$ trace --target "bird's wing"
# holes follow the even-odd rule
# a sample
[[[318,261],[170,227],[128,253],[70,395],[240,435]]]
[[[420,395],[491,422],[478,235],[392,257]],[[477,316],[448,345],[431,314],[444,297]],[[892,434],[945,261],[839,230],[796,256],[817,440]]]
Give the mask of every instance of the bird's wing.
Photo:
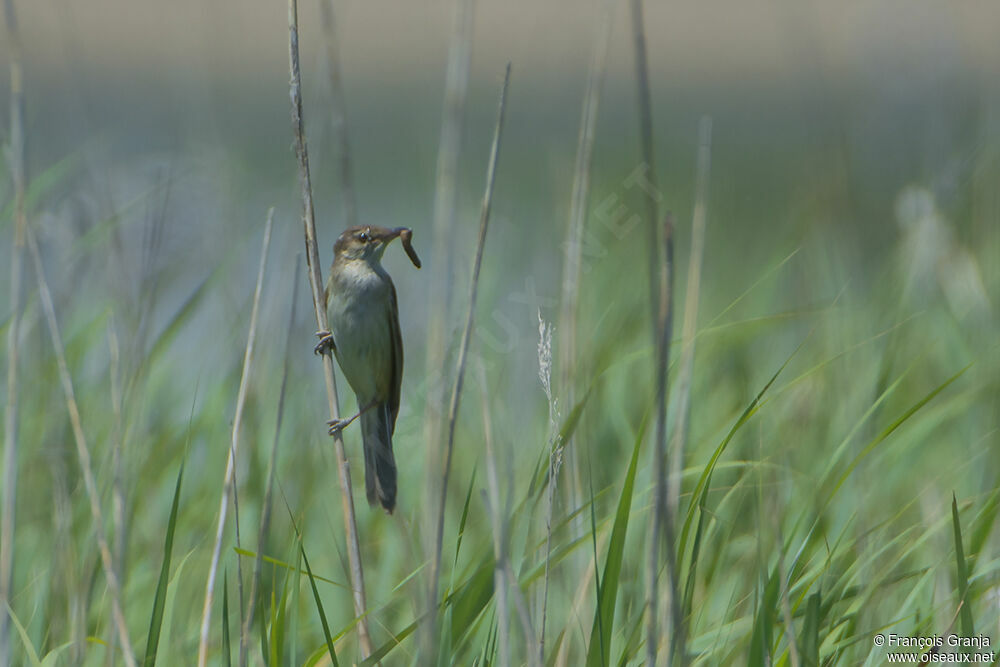
[[[333,290],[333,282],[334,272],[332,264],[331,266],[324,286],[323,299],[324,307],[329,309],[331,295]]]
[[[391,377],[389,403],[391,417],[392,433],[394,428],[399,409],[403,368],[403,346],[399,322],[397,298],[394,286],[390,278],[388,282],[391,304],[388,314],[388,323],[391,341]]]

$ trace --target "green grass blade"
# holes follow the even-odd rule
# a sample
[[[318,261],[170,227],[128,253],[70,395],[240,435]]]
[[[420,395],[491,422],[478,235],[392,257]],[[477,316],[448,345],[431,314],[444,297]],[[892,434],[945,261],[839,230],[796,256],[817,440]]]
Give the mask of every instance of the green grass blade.
[[[257,616],[261,654],[264,665],[267,667],[271,664],[270,659],[270,654],[268,649],[269,643],[264,611],[262,608]]]
[[[66,660],[62,658],[62,654],[74,644],[71,642],[67,642],[62,645],[52,650],[42,658],[41,667],[58,667],[66,663]]]
[[[729,431],[716,448],[701,474],[691,496],[693,500],[684,519],[684,526],[681,530],[681,537],[678,543],[678,554],[684,553],[695,510],[703,506],[704,500],[708,493],[708,486],[716,465],[737,432],[757,411],[761,404],[761,400],[777,379],[781,373],[800,349],[796,348],[785,361],[771,377],[746,408]]]
[[[455,551],[454,566],[457,567],[461,545],[464,535],[469,509],[472,493],[474,487],[477,469],[474,466],[464,504],[458,531],[457,541]],[[451,577],[454,578],[454,569]]]
[[[228,569],[226,568],[223,579],[223,604],[221,621],[222,623],[222,646],[223,660],[226,667],[231,667],[231,643],[229,625],[228,586]]]
[[[297,553],[297,567],[290,571],[292,580],[291,593],[291,605],[292,613],[290,623],[291,646],[290,647],[290,664],[297,664],[298,642],[298,623],[301,574],[299,569],[301,556]]]
[[[487,665],[496,664],[497,645],[499,632],[499,625],[496,618],[496,609],[494,608],[493,616],[490,624],[491,628],[492,640],[489,644],[488,648],[483,657],[484,659],[482,664]]]
[[[748,667],[766,667],[772,664],[772,648],[774,620],[777,613],[779,590],[779,577],[777,571],[771,573],[765,588],[763,597],[759,602],[755,620],[748,661]]]
[[[453,618],[468,618],[471,624],[466,628],[462,628],[462,637],[471,628],[473,623],[492,598],[493,592],[492,586],[495,563],[490,549],[489,556],[482,561],[474,573],[459,586],[454,593],[445,597],[440,603],[439,610],[446,606],[454,606]],[[381,661],[415,631],[420,620],[413,622],[392,637],[360,663],[361,667],[372,667]],[[317,660],[315,651],[306,663],[307,667],[315,665]]]
[[[553,550],[551,555],[548,560],[551,568],[563,561],[571,554],[583,545],[589,538],[590,534],[583,534],[567,543],[562,544]],[[519,583],[523,588],[527,588],[533,583],[544,576],[544,562],[541,562],[532,570],[522,574],[519,579]]]
[[[27,632],[7,602],[4,601],[8,617],[14,625],[22,641],[26,653],[31,664],[35,667],[40,667],[41,663],[36,652],[34,647],[31,642]]]
[[[795,257],[801,249],[797,248],[792,251],[779,262],[765,271],[762,275],[743,292],[732,301],[709,322],[706,329],[712,326],[732,310],[768,278],[778,271],[794,257]]]
[[[436,661],[439,666],[451,665],[454,662],[453,657],[456,644],[460,641],[456,636],[453,641],[454,634],[455,616],[453,607],[447,606],[442,608],[438,621],[439,633],[437,640],[438,644],[436,655]],[[471,631],[474,624],[474,616],[473,621],[467,624],[460,624],[463,626],[457,630],[461,632],[463,628],[467,628]]]
[[[330,631],[329,624],[321,600],[315,578],[313,574],[304,548],[302,535],[299,529],[291,510],[286,501],[286,509],[298,542],[298,550],[306,569],[306,573],[308,577],[316,606],[319,614],[326,644],[327,649],[334,667],[339,667],[339,662],[337,658],[332,637]],[[265,657],[267,654],[266,645],[263,646]]]
[[[624,554],[625,541],[629,519],[638,459],[644,428],[640,428],[634,444],[631,459],[619,501],[611,536],[599,596],[600,600],[592,628],[586,663],[588,667],[607,666],[610,661],[611,635],[614,625],[616,603]]]
[[[997,515],[1000,508],[1000,489],[997,489],[985,503],[978,516],[973,520],[971,534],[969,538],[969,554],[967,558],[967,570],[971,572],[975,571],[978,556],[983,553],[987,540],[997,524]]]
[[[32,174],[25,195],[25,207],[29,214],[39,206],[53,191],[58,186],[68,181],[74,175],[82,161],[82,156],[79,151],[62,157],[59,161],[37,174]],[[14,203],[13,196],[8,200],[4,200],[5,205],[0,214],[0,220],[13,219]],[[5,142],[9,141],[9,137],[4,136]],[[3,181],[9,182],[9,177]],[[2,175],[7,178],[7,173]]]
[[[644,628],[644,609],[642,609],[636,619],[630,624],[631,628],[618,662],[618,667],[626,667],[635,660],[642,642],[642,636]]]
[[[448,601],[448,606],[451,613],[450,631],[452,640],[450,645],[453,651],[459,643],[467,634],[493,597],[494,589],[494,578],[495,562],[491,548],[487,556],[483,558],[475,571]]]
[[[599,558],[596,537],[597,532],[592,473],[592,467],[588,466],[588,470],[590,499],[591,540],[594,566],[595,588],[596,599],[595,622],[599,624],[597,636],[598,640],[603,644],[604,638],[604,634],[602,625],[603,621],[603,615],[601,612],[602,602],[602,598],[601,594],[602,586],[601,576],[599,568]],[[591,643],[594,639],[593,631],[591,634]],[[600,655],[603,655],[604,650],[602,645]]]
[[[559,655],[559,650],[565,638],[566,628],[562,628],[557,635],[554,641],[551,643],[552,649],[549,656],[546,661],[545,667],[554,667]]]
[[[164,608],[161,641],[165,645],[158,647],[158,658],[162,664],[174,665],[185,662],[172,655],[173,653],[171,644],[165,642],[171,638],[175,604],[178,590],[181,586],[183,572],[190,557],[194,550],[187,553],[177,566],[168,586]]]
[[[277,627],[278,623],[279,608],[272,585],[270,600],[270,613],[269,624],[271,629],[267,645],[269,656],[268,664],[275,665],[280,665],[280,655],[277,651],[277,643],[276,636],[278,629]]]
[[[286,635],[285,627],[289,589],[290,585],[291,571],[286,571],[285,578],[280,599],[272,616],[271,647],[272,664],[286,664],[283,660]]]
[[[339,667],[339,663],[336,654],[327,619],[313,574],[302,542],[301,536],[296,526],[296,531],[299,541],[299,547],[309,580],[317,610],[319,614],[324,635],[327,644],[327,648],[332,662],[335,667]]]
[[[804,621],[801,632],[800,654],[804,667],[819,667],[819,649],[820,643],[819,636],[821,601],[821,594],[817,592],[812,594],[808,598]]]
[[[205,278],[194,288],[169,319],[165,325],[153,339],[149,347],[149,351],[144,363],[148,364],[161,357],[164,351],[177,337],[185,325],[196,312],[201,303],[211,294],[210,288],[216,286],[218,282],[228,274],[233,257],[232,253],[220,262],[210,275]]]
[[[685,552],[692,520],[697,509],[699,516],[699,521],[696,529],[695,544],[688,570],[685,591],[685,608],[682,613],[686,615],[690,613],[689,593],[692,588],[697,565],[704,516],[707,496],[712,475],[719,460],[738,430],[754,415],[759,408],[763,397],[801,347],[801,343],[776,371],[743,412],[717,447],[702,473],[697,483],[685,518],[677,548],[678,562],[682,561]]]
[[[974,623],[968,593],[969,587],[967,565],[964,554],[959,514],[955,495],[953,493],[952,510],[952,515],[955,545],[956,567],[956,574],[958,587],[960,610],[960,619],[963,635],[968,638],[974,636]]]
[[[360,663],[360,667],[372,667],[376,665],[388,655],[390,651],[398,646],[416,630],[419,623],[415,621],[393,636],[375,651],[370,656]]]
[[[685,587],[682,600],[682,608],[681,612],[684,618],[688,618],[692,612],[693,596],[700,555],[700,551],[704,532],[704,525],[707,514],[704,499],[699,504],[699,516],[697,525],[695,529],[694,540],[692,551],[686,578]]]
[[[155,593],[145,654],[143,662],[144,667],[152,667],[156,664],[157,651],[163,620],[167,589],[169,581],[170,564],[184,469],[184,462],[182,461],[175,485],[175,490],[167,526],[164,544],[164,554],[157,586]]]
[[[972,366],[969,364],[960,370],[930,392],[887,426],[871,441],[864,448],[850,463],[829,492],[821,508],[827,506],[847,479],[860,463],[867,456],[880,444],[884,441],[905,422],[945,389],[958,379]]]
[[[279,559],[265,555],[262,558],[263,562],[285,569],[300,575],[306,574],[305,570],[299,568]],[[314,573],[315,580],[336,586],[346,590],[350,590],[348,586],[323,576]],[[234,547],[234,552],[243,557],[256,558],[256,552],[242,548]]]

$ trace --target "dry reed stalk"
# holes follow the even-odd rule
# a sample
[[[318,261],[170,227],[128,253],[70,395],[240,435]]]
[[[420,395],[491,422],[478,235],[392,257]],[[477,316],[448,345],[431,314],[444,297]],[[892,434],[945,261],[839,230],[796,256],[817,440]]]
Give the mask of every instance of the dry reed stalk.
[[[202,615],[198,656],[198,667],[204,667],[207,661],[207,657],[214,589],[224,533],[230,494],[235,497],[235,462],[239,447],[243,412],[249,387],[249,378],[255,345],[260,301],[271,236],[274,208],[268,212],[258,269],[247,339],[242,367],[241,378],[237,396],[230,444],[227,455],[227,462],[220,502],[218,523],[206,587]]]
[[[444,457],[441,434],[443,410],[446,403],[444,366],[450,318],[453,269],[453,241],[457,201],[457,174],[463,128],[471,58],[473,23],[473,0],[454,0],[453,24],[447,63],[443,107],[436,168],[436,182],[433,206],[433,232],[428,293],[428,317],[425,364],[426,389],[424,412],[424,438],[428,450],[425,487],[428,506],[434,506],[438,467]],[[425,549],[429,554],[434,549],[433,540],[432,516],[428,516],[425,532]]]
[[[290,86],[291,113],[295,148],[298,163],[303,209],[302,216],[306,249],[306,258],[312,298],[318,330],[329,331],[329,325],[316,236],[315,217],[311,191],[308,151],[303,120],[299,57],[297,0],[289,0],[288,10]],[[344,523],[348,548],[348,557],[355,614],[359,619],[357,628],[363,656],[367,657],[373,650],[368,628],[364,581],[349,465],[341,433],[337,431],[333,437],[338,468]],[[326,353],[322,358],[330,418],[336,421],[340,418],[339,403],[332,356]]]
[[[676,650],[680,656],[681,664],[685,663],[685,642],[679,602],[674,543],[673,519],[669,514],[667,503],[670,487],[666,458],[667,432],[667,408],[669,397],[668,370],[673,324],[672,310],[674,273],[673,227],[669,214],[664,221],[663,244],[658,291],[659,302],[656,317],[658,335],[656,345],[656,403],[657,417],[653,451],[654,499],[647,578],[647,665],[655,665],[660,634],[657,620],[658,598],[659,547],[662,537],[666,537],[667,582],[668,604],[674,635],[667,648],[668,664]]]
[[[699,144],[696,165],[695,204],[692,219],[692,233],[682,331],[683,350],[681,355],[678,382],[678,400],[675,415],[677,420],[671,441],[669,474],[671,481],[670,494],[667,499],[669,516],[678,517],[683,456],[688,435],[691,388],[695,350],[701,275],[704,255],[705,232],[707,220],[708,186],[710,170],[712,120],[705,115],[699,122]]]
[[[282,369],[282,376],[278,400],[275,430],[268,466],[267,478],[257,543],[257,547],[247,605],[247,610],[241,626],[239,665],[245,667],[248,659],[249,638],[255,611],[257,592],[262,573],[263,555],[267,533],[269,528],[276,461],[280,433],[283,419],[292,336],[296,314],[301,256],[296,260],[288,328],[286,335],[286,343]]]
[[[650,183],[657,184],[653,135],[651,99],[648,71],[648,65],[642,4],[642,0],[631,0],[631,11],[633,43],[635,51],[635,60],[640,137],[640,147],[643,161],[646,166]],[[659,283],[657,267],[660,262],[661,242],[659,238],[659,220],[658,201],[653,196],[647,196],[648,242],[648,275],[651,312],[655,315],[652,324],[654,342],[658,335],[655,316],[659,307],[658,287]]]
[[[660,230],[658,204],[660,198],[647,193],[649,241],[649,289],[656,356],[655,374],[657,422],[653,449],[654,505],[651,527],[650,551],[647,572],[647,638],[646,642],[647,664],[655,666],[660,634],[657,620],[658,594],[659,549],[662,530],[667,542],[666,558],[668,575],[667,590],[674,634],[669,645],[668,663],[676,650],[683,665],[686,661],[684,629],[680,611],[673,533],[675,524],[667,502],[670,493],[666,462],[669,349],[672,332],[673,272],[673,249],[672,224],[668,216]],[[632,33],[634,45],[640,132],[640,147],[650,182],[656,187],[655,151],[653,136],[652,111],[642,0],[631,0]]]
[[[503,667],[509,667],[510,663],[509,651],[510,647],[509,612],[505,566],[506,559],[507,527],[501,508],[499,482],[493,438],[491,413],[486,388],[487,384],[485,368],[481,359],[477,365],[480,383],[480,402],[483,418],[484,438],[486,454],[487,500],[492,527],[495,563],[494,572],[494,582],[497,611],[497,627],[499,650],[499,664]]]
[[[448,427],[444,466],[440,479],[440,496],[437,508],[434,557],[430,576],[428,616],[429,637],[434,637],[437,617],[438,585],[442,554],[445,510],[456,424],[467,358],[472,334],[480,271],[490,214],[505,111],[511,66],[508,62],[500,92],[496,124],[487,170],[485,190],[482,201],[478,241],[471,279],[468,310],[460,348],[455,379],[448,411]]]
[[[27,244],[32,257],[38,283],[40,299],[56,356],[59,373],[85,487],[88,498],[103,571],[110,591],[113,623],[116,627],[125,663],[130,667],[136,664],[121,603],[121,592],[119,582],[114,570],[112,556],[104,532],[104,522],[99,499],[99,491],[94,477],[90,453],[83,430],[80,414],[74,391],[52,297],[46,278],[38,246],[30,229],[25,229]]]
[[[10,160],[14,197],[14,238],[11,247],[10,274],[10,307],[11,315],[7,339],[7,401],[5,411],[2,508],[0,512],[0,666],[10,663],[10,620],[7,609],[12,603],[11,596],[14,566],[14,541],[16,514],[19,419],[18,390],[19,339],[22,310],[23,257],[27,226],[26,203],[26,157],[24,127],[24,95],[20,40],[13,0],[5,0],[5,33],[10,64]]]
[[[506,518],[509,514],[510,496],[510,480],[508,479],[508,500],[506,510],[501,506],[499,480],[491,416],[486,389],[485,367],[480,359],[477,368],[480,379],[480,402],[483,411],[486,452],[487,488],[485,499],[492,525],[495,560],[494,581],[497,599],[498,636],[501,665],[510,665],[510,601],[512,597],[522,627],[529,664],[535,664],[537,640],[535,636],[526,601],[516,578],[511,569],[507,552],[509,541],[509,527]]]
[[[590,620],[585,620],[588,615],[592,617],[594,608],[584,609],[589,600],[593,599],[594,585],[594,579],[597,574],[597,561],[591,557],[587,563],[585,571],[576,583],[576,593],[571,597],[572,601],[567,616],[567,626],[574,624],[581,627]],[[557,646],[557,650],[553,664],[557,667],[567,667],[569,660],[570,644],[565,633]],[[611,536],[610,532],[606,532],[597,538],[597,553],[605,552]]]
[[[775,511],[772,515],[776,527],[777,541],[779,546],[778,555],[778,575],[780,579],[780,590],[782,615],[787,629],[790,667],[800,667],[801,662],[796,641],[795,629],[789,595],[787,573],[784,561],[784,540],[780,522],[781,512]]]
[[[606,0],[604,13],[596,31],[594,49],[589,69],[584,99],[582,104],[569,215],[566,236],[561,292],[560,322],[562,336],[560,342],[560,391],[564,405],[575,406],[576,381],[578,374],[574,372],[578,359],[576,344],[579,286],[582,258],[582,240],[587,218],[592,158],[601,91],[605,74],[614,13],[618,0]],[[573,507],[578,507],[582,496],[582,486],[578,456],[570,441],[565,446],[567,465],[571,474],[570,499]],[[578,528],[582,527],[582,520],[573,523]]]
[[[582,238],[587,219],[592,159],[600,99],[605,73],[614,13],[618,0],[606,0],[602,17],[596,30],[581,113],[574,169],[574,175],[565,243],[560,308],[561,338],[559,346],[560,393],[564,404],[573,407],[576,403],[577,366],[579,362],[576,343],[580,275],[582,260]],[[549,583],[549,551],[554,505],[555,465],[550,451],[549,472],[549,489],[546,512],[546,555],[539,651],[543,660]],[[570,507],[579,507],[582,494],[582,485],[579,458],[571,440],[560,444],[570,476],[570,483],[567,488]],[[575,535],[585,530],[581,515],[571,523]]]
[[[123,430],[122,407],[122,395],[120,381],[120,347],[115,326],[115,320],[113,312],[108,321],[107,329],[109,357],[110,396],[113,418],[111,438],[112,450],[112,519],[113,531],[112,558],[114,569],[121,583],[125,584],[124,573],[124,563],[126,542],[125,533],[125,507],[122,450]],[[114,664],[116,636],[111,632],[109,657],[110,665]]]

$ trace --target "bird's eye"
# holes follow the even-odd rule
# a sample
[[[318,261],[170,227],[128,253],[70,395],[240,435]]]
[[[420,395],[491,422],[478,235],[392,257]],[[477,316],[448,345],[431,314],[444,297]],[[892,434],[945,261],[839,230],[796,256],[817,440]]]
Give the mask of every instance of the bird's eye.
[[[369,234],[365,232],[361,232],[358,236],[359,241],[363,243],[367,243],[370,239]]]

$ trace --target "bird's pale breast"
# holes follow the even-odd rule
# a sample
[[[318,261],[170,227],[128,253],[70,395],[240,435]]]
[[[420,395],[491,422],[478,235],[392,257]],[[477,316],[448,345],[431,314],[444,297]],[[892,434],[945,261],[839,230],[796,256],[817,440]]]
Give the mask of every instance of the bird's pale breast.
[[[352,261],[342,269],[333,281],[329,312],[337,360],[348,382],[357,396],[360,408],[374,399],[383,400],[389,396],[392,377],[391,289],[388,275],[383,271],[375,271],[364,261]]]

